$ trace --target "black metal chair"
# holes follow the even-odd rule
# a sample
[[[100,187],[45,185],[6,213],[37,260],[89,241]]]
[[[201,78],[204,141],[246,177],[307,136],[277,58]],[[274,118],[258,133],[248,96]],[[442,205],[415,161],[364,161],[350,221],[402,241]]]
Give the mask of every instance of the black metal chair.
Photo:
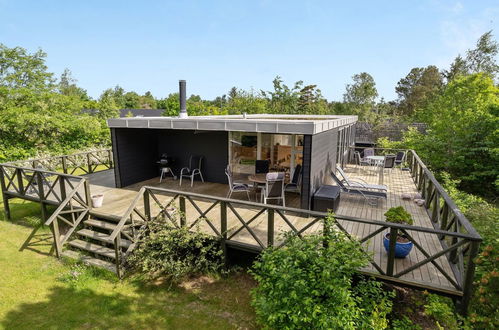
[[[383,166],[384,169],[393,169],[395,165],[396,160],[396,156],[394,155],[388,154],[390,155],[386,155],[385,158]]]
[[[199,156],[191,155],[189,159],[189,167],[185,167],[181,169],[180,176],[180,180],[179,185],[181,186],[183,177],[186,177],[191,179],[191,188],[193,185],[194,177],[197,175],[201,176],[200,177],[202,182],[204,183],[204,179],[201,172],[203,156]]]
[[[291,182],[285,185],[285,192],[292,192],[300,194],[301,192],[300,185],[301,187],[302,170],[301,172],[302,166],[298,164],[295,168]]]
[[[269,161],[267,160],[256,160],[255,165],[255,173],[258,174],[262,173],[265,174],[269,172]]]
[[[399,166],[401,167],[405,160],[406,154],[406,152],[402,151],[398,151],[400,152],[397,152],[395,160],[395,166]]]

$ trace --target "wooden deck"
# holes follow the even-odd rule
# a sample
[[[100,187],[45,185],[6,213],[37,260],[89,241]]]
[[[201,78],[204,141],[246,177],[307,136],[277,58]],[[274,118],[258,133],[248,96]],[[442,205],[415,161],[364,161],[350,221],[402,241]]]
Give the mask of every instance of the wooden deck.
[[[416,194],[417,190],[409,172],[396,169],[386,171],[381,179],[377,171],[351,165],[344,170],[352,179],[361,178],[370,183],[379,183],[380,178],[389,189],[387,201],[380,199],[375,206],[370,206],[362,196],[342,195],[337,215],[372,220],[384,221],[384,214],[388,208],[402,205],[412,214],[416,226],[434,229],[424,207],[417,206],[414,202],[402,199],[402,193]],[[92,194],[104,193],[104,206],[94,210],[100,213],[113,216],[123,216],[142,186],[151,186],[219,197],[226,197],[228,190],[227,185],[212,183],[195,182],[192,188],[187,180],[181,187],[178,182],[170,178],[159,184],[159,178],[148,180],[122,189],[114,188],[114,174],[112,169],[88,175]],[[231,241],[252,245],[257,249],[267,246],[267,215],[262,213],[250,222],[261,210],[253,207],[235,205],[237,213],[251,229],[252,233],[245,228],[241,220],[231,209],[228,213],[228,234]],[[396,280],[417,287],[432,288],[437,291],[459,295],[458,291],[434,264],[429,262],[399,277]],[[312,222],[312,218],[304,217],[299,213],[293,214],[286,212],[285,219],[276,215],[275,220],[275,233],[284,232],[295,228],[298,232]],[[383,230],[363,243],[364,248],[372,253],[373,259],[381,269],[386,269],[387,256],[382,243]],[[442,247],[436,234],[417,231],[408,231],[430,256],[442,251]],[[338,221],[351,235],[360,239],[379,229],[379,226],[344,220]],[[206,213],[206,218],[211,220],[211,224],[199,221],[196,226],[199,230],[211,234],[221,233],[219,208],[215,207]],[[414,247],[410,255],[403,259],[395,259],[394,275],[426,259],[423,253]],[[187,223],[192,225],[201,214],[194,205],[187,201],[186,210]],[[448,274],[453,274],[447,259],[444,255],[434,260]],[[295,194],[286,194],[287,207],[299,207],[299,196]],[[212,205],[214,201],[195,199],[195,203],[203,213]],[[316,222],[303,232],[310,233],[322,230],[322,223]],[[166,194],[159,194],[158,200],[164,205],[173,197]],[[380,274],[373,265],[363,270],[373,274]],[[241,193],[231,196],[235,199],[247,200],[246,195]],[[160,210],[158,205],[150,213],[157,214]],[[276,237],[273,244],[279,244],[280,239]],[[256,196],[251,194],[253,203]],[[455,278],[451,279],[458,282]]]

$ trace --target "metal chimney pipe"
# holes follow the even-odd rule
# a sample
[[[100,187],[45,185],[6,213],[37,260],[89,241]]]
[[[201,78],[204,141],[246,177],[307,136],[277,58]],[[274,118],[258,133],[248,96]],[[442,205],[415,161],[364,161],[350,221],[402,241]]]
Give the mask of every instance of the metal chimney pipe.
[[[179,80],[179,97],[180,109],[179,118],[187,118],[188,116],[188,114],[186,108],[186,81],[184,80]]]

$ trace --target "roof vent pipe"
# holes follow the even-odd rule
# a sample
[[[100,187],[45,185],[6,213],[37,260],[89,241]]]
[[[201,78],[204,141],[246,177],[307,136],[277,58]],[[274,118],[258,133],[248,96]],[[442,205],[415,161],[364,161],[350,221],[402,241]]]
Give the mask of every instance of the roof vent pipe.
[[[179,118],[187,118],[188,116],[188,114],[186,108],[186,81],[184,80],[179,80],[179,97],[180,109]]]

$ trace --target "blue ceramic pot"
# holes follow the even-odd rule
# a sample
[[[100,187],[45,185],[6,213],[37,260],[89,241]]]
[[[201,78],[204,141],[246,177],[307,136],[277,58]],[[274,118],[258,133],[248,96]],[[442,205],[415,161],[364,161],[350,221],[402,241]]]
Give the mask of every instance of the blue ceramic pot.
[[[404,243],[396,242],[395,249],[395,257],[398,258],[404,258],[409,254],[413,247],[413,243],[409,241],[410,242]],[[389,233],[385,233],[383,237],[383,244],[385,248],[385,249],[388,253],[389,247]]]

